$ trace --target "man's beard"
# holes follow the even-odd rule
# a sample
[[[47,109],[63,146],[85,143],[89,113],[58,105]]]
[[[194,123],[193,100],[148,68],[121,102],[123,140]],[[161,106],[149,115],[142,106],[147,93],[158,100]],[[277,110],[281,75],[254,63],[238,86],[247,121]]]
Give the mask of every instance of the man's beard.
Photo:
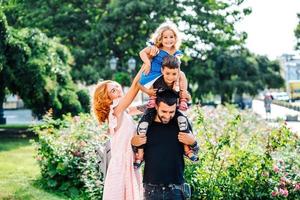
[[[166,120],[163,120],[163,118],[158,114],[157,115],[161,123],[166,124],[169,123],[169,122],[171,118],[167,122]],[[165,118],[164,119],[165,119]]]

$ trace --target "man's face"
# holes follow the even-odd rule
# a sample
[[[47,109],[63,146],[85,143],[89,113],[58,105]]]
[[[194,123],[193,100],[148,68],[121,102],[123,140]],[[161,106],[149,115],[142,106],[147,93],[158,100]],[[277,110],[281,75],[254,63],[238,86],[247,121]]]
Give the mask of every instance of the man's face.
[[[163,67],[162,70],[162,72],[163,78],[167,85],[171,86],[176,81],[178,77],[179,71],[178,69],[171,69],[167,67]]]
[[[160,102],[159,105],[156,106],[157,112],[157,117],[160,122],[164,124],[170,123],[168,122],[174,117],[176,109],[176,104],[175,104],[171,106],[170,106],[163,102]]]

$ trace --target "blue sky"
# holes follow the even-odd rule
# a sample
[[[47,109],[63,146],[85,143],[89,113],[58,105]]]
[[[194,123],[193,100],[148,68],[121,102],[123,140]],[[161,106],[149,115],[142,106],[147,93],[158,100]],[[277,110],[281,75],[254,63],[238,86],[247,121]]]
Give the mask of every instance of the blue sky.
[[[269,58],[274,59],[284,53],[296,53],[293,50],[296,43],[296,39],[293,32],[298,22],[297,13],[300,13],[300,0],[247,0],[243,5],[252,7],[252,14],[244,19],[241,23],[237,24],[237,29],[245,31],[248,33],[248,38],[246,42],[246,45],[252,52],[263,55],[267,55]]]

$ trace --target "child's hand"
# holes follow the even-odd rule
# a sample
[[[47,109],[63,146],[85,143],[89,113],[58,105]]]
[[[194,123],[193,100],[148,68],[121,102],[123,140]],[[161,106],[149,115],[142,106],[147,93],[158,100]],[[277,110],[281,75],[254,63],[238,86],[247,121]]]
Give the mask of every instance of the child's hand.
[[[191,100],[191,96],[188,92],[187,90],[181,90],[179,94],[180,96],[180,98],[182,98],[186,99]]]
[[[149,56],[153,57],[157,55],[159,52],[159,48],[157,48],[157,47],[153,45],[153,46],[150,47],[150,49]]]
[[[156,96],[157,89],[150,88],[150,90],[149,88],[147,94],[150,96]]]
[[[142,67],[143,67],[143,72],[146,76],[147,75],[150,73],[151,68],[150,64],[148,64],[144,63]]]

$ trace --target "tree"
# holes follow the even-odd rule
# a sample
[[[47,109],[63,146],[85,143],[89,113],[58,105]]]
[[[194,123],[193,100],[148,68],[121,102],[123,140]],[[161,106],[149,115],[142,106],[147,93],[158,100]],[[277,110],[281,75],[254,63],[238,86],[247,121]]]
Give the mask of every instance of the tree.
[[[27,28],[21,29],[15,29],[8,26],[5,15],[0,10],[0,32],[1,50],[0,54],[1,62],[1,69],[0,73],[1,77],[0,90],[0,103],[3,102],[5,88],[8,88],[9,91],[20,96],[23,100],[26,106],[32,109],[33,113],[40,117],[52,107],[54,116],[60,116],[64,113],[70,112],[73,114],[88,110],[89,104],[82,104],[79,100],[87,99],[83,96],[88,96],[86,92],[80,91],[77,89],[70,76],[70,71],[73,59],[68,49],[62,45],[55,39],[51,39],[39,30]]]
[[[125,71],[126,62],[131,57],[135,57],[139,62],[138,53],[145,45],[151,34],[159,24],[168,19],[185,24],[182,29],[188,36],[188,42],[183,46],[187,51],[203,55],[206,49],[199,48],[199,44],[205,44],[211,48],[216,46],[237,44],[243,39],[244,35],[239,36],[235,31],[233,23],[241,19],[244,14],[248,14],[249,10],[245,9],[241,13],[236,7],[241,4],[244,0],[237,0],[226,3],[214,0],[210,1],[203,0],[199,1],[193,1],[185,0],[181,1],[173,0],[150,0],[146,2],[135,0],[119,0],[109,1],[99,0],[85,1],[79,0],[64,2],[53,0],[38,1],[34,0],[8,0],[5,2],[15,2],[6,7],[6,12],[9,17],[9,22],[16,27],[37,27],[51,37],[55,36],[61,38],[61,42],[69,47],[75,59],[75,65],[72,71],[72,75],[75,80],[79,80],[89,83],[97,82],[99,78],[109,78],[112,76],[107,67],[109,59],[114,56],[119,58],[119,70]]]
[[[249,94],[253,96],[266,87],[273,88],[282,87],[284,82],[279,73],[280,68],[278,63],[274,61],[270,61],[266,56],[256,56],[252,54],[246,49],[240,48],[242,49],[229,50],[216,48],[209,52],[208,57],[200,62],[196,60],[194,66],[198,66],[192,68],[189,73],[198,78],[191,83],[193,84],[197,83],[199,86],[196,92],[197,96],[202,96],[210,92],[216,95],[221,95],[221,103],[230,103],[234,93],[241,96],[245,93]]]
[[[250,74],[259,72],[259,67],[256,58],[244,58],[242,52],[235,51],[236,56],[231,56],[232,50],[241,49],[247,36],[244,32],[237,32],[234,25],[252,12],[250,8],[241,8],[244,0],[223,1],[211,0],[192,1],[188,0],[150,0],[146,2],[135,0],[116,0],[112,1],[96,0],[86,1],[78,0],[63,2],[56,0],[37,1],[31,0],[7,0],[7,2],[18,2],[6,8],[6,12],[9,16],[9,20],[18,27],[38,27],[49,35],[59,37],[63,43],[69,47],[75,59],[75,65],[72,75],[75,80],[80,80],[91,84],[102,78],[112,78],[112,73],[108,66],[108,62],[112,56],[119,58],[118,71],[126,71],[127,61],[130,57],[135,57],[141,65],[138,53],[146,44],[151,34],[159,24],[167,20],[171,20],[179,24],[186,37],[182,47],[185,53],[182,65],[182,69],[187,75],[191,83],[199,83],[198,96],[212,92],[216,94],[220,93],[225,101],[229,101],[232,93],[245,91],[249,92],[258,91],[254,87],[261,88],[265,82],[253,81],[248,74],[236,74],[236,68],[232,69],[233,63],[237,63],[236,66],[252,66]],[[206,82],[202,83],[194,73],[201,75]],[[218,86],[217,77],[224,88],[214,89]],[[243,86],[238,89],[231,87],[232,83]],[[248,82],[242,83],[245,79],[238,76],[249,78]],[[205,69],[199,69],[202,65]],[[255,82],[255,86],[249,82]],[[224,84],[224,80],[229,80]]]
[[[295,36],[297,39],[297,43],[295,47],[296,50],[300,50],[300,13],[298,14],[297,14],[299,21],[297,26],[294,32],[295,32]]]

